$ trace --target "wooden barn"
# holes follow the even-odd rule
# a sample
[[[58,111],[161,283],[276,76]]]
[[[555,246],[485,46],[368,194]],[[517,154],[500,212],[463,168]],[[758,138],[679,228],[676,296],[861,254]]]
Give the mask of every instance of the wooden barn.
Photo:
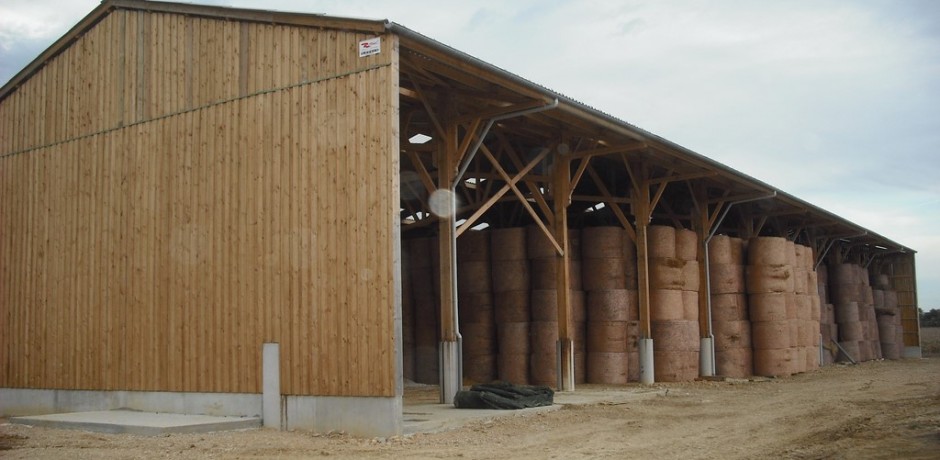
[[[391,22],[134,0],[106,0],[0,89],[0,415],[122,408],[167,412],[264,416],[265,426],[384,435],[400,434],[406,381],[438,384],[445,403],[467,382],[502,379],[572,390],[580,382],[619,384],[737,373],[788,375],[831,362],[919,354],[914,251],[731,168]],[[727,341],[744,334],[749,340],[737,349]]]

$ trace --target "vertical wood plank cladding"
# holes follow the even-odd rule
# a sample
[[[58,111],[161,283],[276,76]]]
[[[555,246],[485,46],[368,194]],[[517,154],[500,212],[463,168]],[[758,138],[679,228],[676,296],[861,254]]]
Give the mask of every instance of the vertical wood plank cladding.
[[[388,59],[381,55],[362,59],[356,58],[356,43],[368,35],[312,28],[219,20],[178,15],[116,9],[49,62],[0,104],[0,154],[44,146],[205,105],[246,95],[351,71],[358,67]]]
[[[342,66],[362,66],[389,61],[388,54],[357,60],[354,54],[357,34],[118,11],[78,41],[85,45],[67,50],[0,105],[1,146],[8,151],[59,138],[63,142],[0,159],[0,387],[246,392],[260,392],[260,346],[265,340],[282,343],[282,389],[289,394],[384,396],[394,395],[392,228],[397,201],[397,77],[389,66],[238,99],[73,140],[83,130],[101,131],[106,124],[134,123],[139,115],[178,110],[237,94],[242,80],[253,90],[343,72]],[[120,92],[98,80],[125,81]],[[249,55],[246,77],[239,53]],[[242,28],[249,29],[247,42],[240,40]],[[85,86],[87,95],[72,95]]]

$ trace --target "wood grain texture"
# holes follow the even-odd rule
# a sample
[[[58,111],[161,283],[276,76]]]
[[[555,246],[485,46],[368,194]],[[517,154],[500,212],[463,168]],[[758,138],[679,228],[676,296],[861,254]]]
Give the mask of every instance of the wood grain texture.
[[[395,393],[393,228],[398,208],[398,82],[389,52],[360,60],[354,53],[362,34],[117,10],[88,32],[0,104],[0,343],[0,387],[228,392],[261,392],[260,345],[268,340],[281,343],[282,390],[285,394],[391,396]]]

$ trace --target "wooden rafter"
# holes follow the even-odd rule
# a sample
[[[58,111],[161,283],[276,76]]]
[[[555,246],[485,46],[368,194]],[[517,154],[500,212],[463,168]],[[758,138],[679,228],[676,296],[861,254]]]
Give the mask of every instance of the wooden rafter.
[[[546,201],[543,193],[539,186],[527,176],[524,182],[528,190],[551,225],[554,221],[554,214],[551,208]],[[499,132],[497,133],[502,149],[513,164],[516,169],[521,169],[524,165],[518,153],[512,147],[503,133]]]
[[[605,202],[611,209],[623,228],[635,239],[635,235],[633,227],[620,208],[620,206],[614,201],[612,196],[606,186],[601,179],[592,166],[588,166],[587,169],[588,173],[591,177],[603,197]]]
[[[415,169],[426,189],[429,194],[434,192],[436,188],[434,181],[431,177],[423,162],[420,158],[417,153],[409,151],[405,152]]]
[[[485,145],[481,145],[481,151],[488,160],[492,163],[494,168],[499,172],[506,184],[502,187],[494,194],[463,223],[457,230],[458,236],[469,228],[504,195],[512,189],[524,206],[534,214],[536,221],[541,227],[545,226],[531,208],[524,196],[518,190],[514,185],[520,180],[546,157],[551,149],[545,149],[513,177],[509,177],[496,158]]]

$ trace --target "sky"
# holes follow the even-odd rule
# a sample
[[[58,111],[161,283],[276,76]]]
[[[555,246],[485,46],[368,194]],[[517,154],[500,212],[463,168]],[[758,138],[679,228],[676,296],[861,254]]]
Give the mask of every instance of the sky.
[[[940,9],[940,1],[928,0],[683,0],[632,1],[628,0],[432,0],[222,0],[196,3],[390,20],[696,151],[918,251],[917,266],[919,303],[922,309],[940,308]],[[4,0],[0,7],[0,82],[5,82],[100,3],[96,0]]]

